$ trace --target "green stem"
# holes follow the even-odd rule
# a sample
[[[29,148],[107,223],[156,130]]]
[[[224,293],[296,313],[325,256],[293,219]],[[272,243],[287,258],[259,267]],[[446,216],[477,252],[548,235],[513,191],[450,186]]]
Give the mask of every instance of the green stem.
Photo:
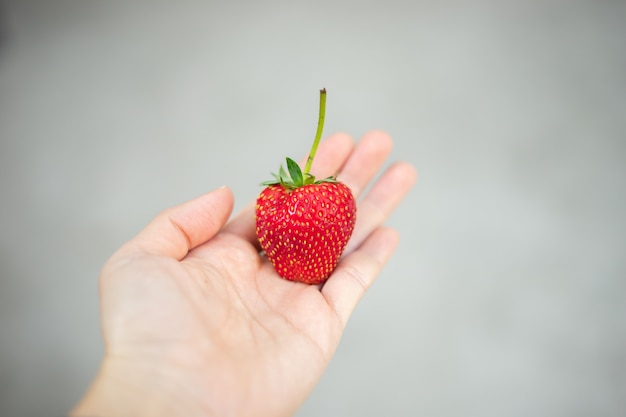
[[[312,163],[316,153],[320,140],[321,140],[325,117],[326,99],[326,90],[324,87],[320,92],[320,97],[319,114],[317,131],[315,137],[314,142],[308,157],[305,167],[304,174],[305,179],[310,171]]]

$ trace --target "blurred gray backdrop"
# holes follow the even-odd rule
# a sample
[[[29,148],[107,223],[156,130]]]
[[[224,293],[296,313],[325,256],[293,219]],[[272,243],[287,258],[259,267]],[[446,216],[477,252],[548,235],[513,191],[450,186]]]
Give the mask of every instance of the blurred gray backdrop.
[[[227,183],[234,191],[239,209],[259,193],[259,182],[287,156],[305,155],[316,128],[319,87],[329,89],[326,133],[344,131],[358,137],[371,129],[386,129],[395,139],[393,158],[412,161],[420,171],[420,183],[388,223],[401,229],[402,243],[393,259],[357,309],[329,369],[297,416],[626,416],[626,1],[328,1],[239,2],[5,1],[0,9],[0,415],[16,417],[62,415],[80,398],[97,369],[102,351],[98,312],[97,273],[108,256],[161,210]]]

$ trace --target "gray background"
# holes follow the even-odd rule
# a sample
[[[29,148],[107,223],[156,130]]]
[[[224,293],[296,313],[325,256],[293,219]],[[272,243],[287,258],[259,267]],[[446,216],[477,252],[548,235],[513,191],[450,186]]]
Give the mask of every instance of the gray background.
[[[357,137],[374,128],[387,130],[395,139],[393,158],[412,161],[420,171],[420,183],[388,223],[401,229],[402,243],[393,259],[356,311],[330,368],[297,416],[626,416],[626,264],[625,260],[626,52],[626,2],[610,1],[427,1],[387,2],[170,2],[170,6],[136,2],[9,1],[0,5],[0,415],[10,416],[61,415],[78,400],[96,371],[102,352],[98,313],[97,273],[105,259],[159,211],[226,183],[234,190],[239,209],[260,191],[258,184],[287,156],[304,156],[315,131],[319,87],[329,90],[326,133],[345,131]]]

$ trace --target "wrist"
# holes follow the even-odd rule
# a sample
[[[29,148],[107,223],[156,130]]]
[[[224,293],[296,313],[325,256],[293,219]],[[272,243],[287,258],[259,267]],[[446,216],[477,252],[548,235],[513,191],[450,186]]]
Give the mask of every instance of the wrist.
[[[182,415],[189,416],[206,415],[206,410],[197,410],[182,390],[184,385],[175,383],[178,379],[174,373],[165,371],[149,363],[141,363],[109,358],[104,360],[96,378],[85,395],[69,415],[73,417],[123,417],[127,416],[140,417],[152,417]]]

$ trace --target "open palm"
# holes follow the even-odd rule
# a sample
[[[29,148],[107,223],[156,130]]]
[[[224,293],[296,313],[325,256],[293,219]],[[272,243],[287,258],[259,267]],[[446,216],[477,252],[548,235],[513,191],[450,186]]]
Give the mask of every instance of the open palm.
[[[381,225],[415,182],[415,170],[407,163],[397,163],[388,168],[359,203],[354,234],[336,270],[322,287],[286,281],[278,276],[268,261],[260,255],[254,229],[254,204],[249,205],[227,224],[233,204],[233,196],[227,188],[221,188],[182,205],[163,212],[138,235],[119,250],[102,269],[100,282],[106,356],[99,379],[92,390],[92,399],[100,391],[112,390],[107,385],[120,384],[145,398],[154,412],[175,415],[237,415],[274,416],[291,415],[311,391],[332,357],[351,312],[395,249],[397,233]],[[319,178],[339,172],[339,179],[351,188],[356,198],[382,166],[391,149],[391,139],[383,132],[371,132],[356,145],[348,135],[334,135],[321,144],[312,171]],[[89,405],[89,395],[82,405]]]

